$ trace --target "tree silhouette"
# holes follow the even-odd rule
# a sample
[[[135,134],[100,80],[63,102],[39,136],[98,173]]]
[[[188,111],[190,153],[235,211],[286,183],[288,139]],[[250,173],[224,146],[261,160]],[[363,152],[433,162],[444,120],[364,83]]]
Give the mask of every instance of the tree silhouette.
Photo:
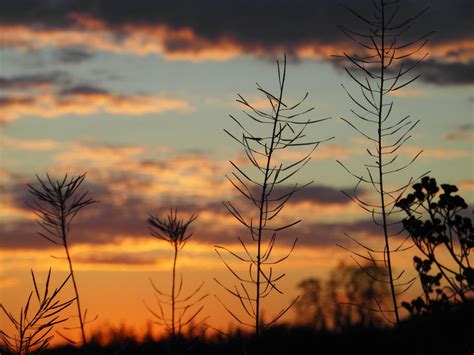
[[[297,285],[302,295],[295,306],[299,320],[319,330],[331,329],[335,331],[340,331],[354,327],[375,327],[383,325],[386,321],[383,316],[378,310],[386,304],[390,297],[390,291],[387,283],[380,283],[368,274],[376,272],[374,265],[370,263],[363,264],[364,269],[354,266],[341,263],[331,271],[328,279],[324,281],[314,278],[305,279]]]

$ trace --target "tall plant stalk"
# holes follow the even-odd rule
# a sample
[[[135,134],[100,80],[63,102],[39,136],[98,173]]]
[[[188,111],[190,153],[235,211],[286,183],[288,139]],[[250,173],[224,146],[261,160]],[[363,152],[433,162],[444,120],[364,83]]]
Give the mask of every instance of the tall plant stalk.
[[[275,275],[273,267],[288,258],[296,245],[296,237],[287,255],[279,259],[272,258],[272,253],[278,233],[297,224],[302,220],[298,220],[288,223],[276,223],[277,217],[293,194],[308,185],[285,185],[311,158],[311,154],[321,142],[306,138],[305,129],[309,126],[328,119],[301,119],[301,116],[313,110],[313,108],[300,110],[300,106],[306,100],[308,93],[295,105],[288,105],[285,98],[286,70],[286,55],[282,66],[277,61],[278,80],[279,84],[277,93],[273,94],[257,84],[259,90],[265,97],[269,105],[269,111],[265,112],[257,108],[240,95],[238,101],[249,111],[244,111],[247,119],[238,119],[231,115],[229,116],[241,131],[237,134],[224,130],[228,135],[242,146],[252,169],[247,170],[230,161],[234,171],[228,179],[250,206],[246,209],[228,201],[223,203],[232,216],[247,229],[250,238],[246,241],[238,237],[244,252],[243,256],[223,246],[216,246],[216,252],[238,283],[233,287],[227,287],[216,279],[217,283],[238,300],[245,314],[250,320],[245,320],[219,300],[231,316],[239,323],[255,329],[255,334],[259,336],[263,328],[270,326],[280,319],[298,299],[293,300],[288,307],[284,308],[268,323],[262,321],[262,300],[275,291],[282,294],[277,284],[286,274]],[[302,153],[302,158],[296,161],[289,162],[281,157],[283,149],[308,146],[311,151]],[[248,275],[241,275],[230,266],[223,253],[237,261],[249,264]]]
[[[84,326],[86,322],[87,309],[83,314],[81,307],[79,291],[74,271],[72,260],[69,249],[69,234],[71,225],[78,212],[89,205],[96,202],[91,198],[88,197],[88,191],[82,192],[79,189],[85,178],[85,174],[70,177],[66,174],[62,180],[54,180],[47,174],[45,181],[36,176],[40,186],[28,185],[29,191],[35,198],[34,202],[30,205],[33,209],[38,218],[37,222],[42,229],[38,234],[50,242],[57,245],[62,245],[64,249],[68,263],[69,272],[73,285],[81,335],[82,343],[87,344]],[[68,340],[72,342],[70,339],[59,333]]]
[[[173,248],[173,257],[171,287],[171,292],[168,294],[159,290],[151,280],[151,284],[154,290],[159,309],[159,312],[153,311],[145,302],[145,305],[149,311],[155,318],[155,323],[166,328],[173,339],[182,334],[183,329],[192,325],[205,306],[199,304],[209,295],[198,296],[204,284],[203,283],[187,296],[181,296],[181,292],[183,287],[183,278],[181,277],[178,286],[177,279],[177,263],[179,252],[183,249],[187,242],[192,237],[192,233],[187,232],[189,225],[197,219],[197,216],[193,214],[188,220],[178,219],[177,209],[170,211],[166,218],[150,215],[147,221],[150,229],[150,233],[153,237],[170,243]],[[166,316],[162,304],[169,304],[171,316]],[[193,329],[204,322],[204,319],[192,326]],[[196,310],[192,311],[195,306],[199,306]]]
[[[354,172],[338,161],[358,182],[350,198],[365,210],[371,213],[374,223],[380,226],[383,234],[384,247],[379,250],[354,240],[351,236],[347,236],[366,250],[368,255],[355,254],[374,264],[383,266],[378,268],[378,275],[369,274],[378,280],[389,284],[391,293],[395,323],[399,324],[400,318],[397,297],[400,293],[396,288],[410,286],[414,280],[399,282],[402,273],[394,276],[393,253],[405,250],[404,243],[406,239],[394,247],[391,238],[397,236],[401,231],[393,232],[391,227],[400,223],[393,215],[401,211],[394,205],[413,180],[395,188],[389,188],[386,179],[391,174],[403,171],[411,165],[423,151],[420,151],[406,162],[398,164],[401,146],[411,138],[411,133],[420,120],[412,121],[408,115],[398,120],[392,121],[394,102],[388,99],[388,95],[405,87],[417,79],[420,75],[412,74],[413,69],[428,55],[419,53],[427,42],[429,33],[406,40],[402,39],[413,24],[426,10],[425,9],[414,16],[399,20],[398,15],[400,7],[397,0],[372,0],[373,8],[372,18],[352,9],[348,9],[366,27],[364,31],[355,30],[340,26],[341,30],[355,43],[362,53],[352,54],[343,53],[342,57],[348,62],[346,72],[360,90],[360,96],[356,96],[343,86],[351,101],[356,105],[356,109],[351,111],[354,116],[354,122],[341,118],[373,145],[366,150],[372,162],[365,164],[365,172],[359,173]],[[360,184],[368,184],[378,196],[379,203],[370,202],[359,196],[358,189]],[[381,253],[382,258],[374,256]]]

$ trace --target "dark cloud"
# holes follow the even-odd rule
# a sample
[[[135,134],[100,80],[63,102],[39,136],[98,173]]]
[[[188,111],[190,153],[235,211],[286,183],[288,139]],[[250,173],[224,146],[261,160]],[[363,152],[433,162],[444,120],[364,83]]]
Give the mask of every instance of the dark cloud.
[[[328,0],[309,1],[303,0],[242,0],[229,2],[217,0],[201,0],[198,6],[194,0],[177,0],[172,2],[148,0],[135,1],[132,6],[128,0],[105,0],[87,1],[81,0],[54,0],[50,1],[30,0],[7,0],[2,2],[1,22],[11,24],[19,23],[28,24],[40,24],[48,26],[68,26],[71,22],[69,15],[73,13],[88,13],[112,26],[119,26],[123,24],[166,24],[173,28],[190,28],[203,37],[211,40],[223,36],[228,36],[249,44],[258,43],[278,44],[312,40],[316,37],[324,42],[339,39],[343,35],[334,27],[338,24],[357,26],[361,22],[349,15],[339,4],[345,3],[363,13],[369,12],[372,5],[371,1],[339,2]],[[474,17],[474,3],[469,0],[446,1],[442,0],[401,0],[401,16],[416,13],[429,5],[430,11],[422,18],[423,28],[437,30],[436,40],[447,40],[472,37],[474,30],[472,24]]]
[[[0,89],[14,90],[23,89],[37,88],[37,87],[54,85],[63,84],[68,81],[68,75],[64,72],[58,71],[47,73],[40,73],[20,75],[8,77],[0,77]]]
[[[79,47],[74,47],[70,48],[60,48],[55,51],[55,59],[59,62],[66,64],[76,64],[81,63],[90,59],[93,58],[94,55],[92,51],[88,49]]]
[[[321,204],[334,204],[332,203],[341,204],[352,203],[341,191],[348,193],[353,190],[349,188],[338,189],[333,187],[320,185],[310,185],[296,192],[291,198],[291,202],[302,202],[306,201]],[[291,191],[291,187],[277,187],[279,188],[274,188],[273,195],[275,197],[281,196]],[[359,193],[364,193],[360,189]]]
[[[122,264],[135,265],[149,265],[157,263],[157,257],[155,256],[139,254],[127,254],[124,252],[120,254],[115,254],[107,253],[109,254],[89,255],[82,255],[75,257],[74,261],[80,263],[106,264],[114,264],[118,265]]]
[[[317,46],[323,44],[335,45],[334,50],[339,53],[347,39],[341,31],[336,28],[338,24],[347,26],[358,32],[365,24],[351,14],[336,1],[330,0],[309,1],[305,0],[242,0],[236,1],[202,0],[198,4],[193,0],[160,1],[148,0],[135,1],[132,6],[127,0],[110,1],[106,0],[86,1],[82,0],[53,0],[49,1],[29,0],[7,0],[2,3],[0,23],[13,25],[18,24],[55,29],[68,28],[74,24],[74,14],[85,14],[99,20],[115,33],[115,38],[118,44],[124,36],[123,27],[164,25],[172,29],[190,29],[200,39],[204,40],[207,45],[224,38],[237,44],[249,53],[273,55],[284,50],[290,55],[295,55],[297,49],[303,45]],[[446,1],[442,0],[405,0],[400,3],[400,18],[413,15],[429,5],[429,11],[420,19],[412,32],[407,32],[407,40],[419,35],[420,31],[437,31],[431,40],[434,44],[455,43],[464,40],[471,40],[474,36],[474,2],[467,0]],[[462,64],[462,58],[471,49],[461,47],[448,52],[448,58],[459,62],[442,63],[429,61],[423,66],[426,75],[421,79],[435,84],[472,83],[472,63]],[[181,51],[196,52],[200,50],[201,42],[193,39],[170,38],[164,40],[163,46],[166,52],[173,53]],[[71,50],[65,49],[60,56],[65,62],[79,62],[89,58],[90,54],[76,48]],[[362,13],[371,13],[371,1],[344,2]]]
[[[419,64],[418,70],[422,75],[421,79],[425,82],[438,85],[464,85],[474,84],[474,60],[466,63],[462,62],[443,62],[436,60],[425,60]],[[408,66],[412,64],[410,61],[406,61]]]
[[[11,106],[11,105],[20,104],[30,104],[34,102],[35,101],[33,97],[22,97],[12,96],[6,97],[4,96],[0,96],[0,107]]]
[[[104,89],[96,86],[90,85],[75,85],[77,86],[72,86],[64,89],[58,92],[60,93],[57,93],[61,96],[76,95],[106,95],[111,94],[106,90]]]

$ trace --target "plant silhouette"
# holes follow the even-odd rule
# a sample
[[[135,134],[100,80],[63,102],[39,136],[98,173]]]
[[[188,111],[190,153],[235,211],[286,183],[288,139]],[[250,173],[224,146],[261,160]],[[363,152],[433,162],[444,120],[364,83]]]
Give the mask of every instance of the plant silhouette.
[[[233,287],[228,287],[216,279],[217,283],[238,300],[249,322],[230,309],[218,298],[230,315],[241,324],[254,328],[257,338],[262,329],[273,324],[281,318],[296,301],[296,298],[266,323],[262,322],[261,302],[274,291],[282,293],[277,284],[286,274],[276,274],[273,268],[289,257],[297,241],[296,237],[290,249],[284,257],[277,259],[271,258],[278,233],[297,224],[302,220],[296,220],[289,223],[277,223],[278,216],[289,199],[297,192],[309,184],[301,185],[296,184],[284,191],[278,188],[285,183],[310,161],[312,153],[321,142],[308,139],[304,130],[314,124],[329,119],[301,119],[303,115],[311,112],[314,108],[304,109],[300,108],[308,96],[308,92],[298,103],[290,105],[285,100],[286,68],[286,55],[282,65],[277,61],[278,89],[276,93],[272,94],[257,83],[258,90],[268,102],[269,111],[265,112],[257,108],[240,95],[237,101],[245,107],[245,118],[230,117],[240,131],[236,134],[224,130],[230,137],[241,145],[250,165],[250,169],[245,169],[230,161],[234,170],[228,179],[247,203],[248,207],[241,207],[230,201],[223,202],[229,213],[248,231],[249,239],[237,238],[243,249],[243,256],[223,246],[216,246],[216,252],[238,283]],[[301,159],[289,163],[278,157],[285,149],[309,147],[309,151],[303,153]],[[232,268],[223,253],[236,261],[248,264],[248,273],[242,276]]]
[[[406,170],[421,155],[421,150],[406,162],[400,162],[401,148],[411,137],[412,132],[419,121],[412,120],[409,115],[399,118],[394,118],[394,102],[388,96],[414,82],[420,75],[414,74],[412,70],[428,55],[421,53],[428,40],[429,33],[407,37],[416,20],[427,10],[425,9],[410,17],[399,19],[400,1],[372,0],[372,15],[367,16],[347,7],[348,11],[360,21],[367,30],[361,31],[339,26],[342,31],[358,48],[358,53],[352,54],[345,52],[339,56],[348,63],[345,69],[357,89],[351,91],[342,86],[356,108],[351,110],[354,119],[340,118],[356,131],[370,145],[365,149],[371,161],[363,165],[363,171],[357,172],[338,161],[341,166],[357,180],[353,193],[345,194],[364,210],[371,214],[374,223],[380,227],[383,234],[383,247],[374,247],[359,241],[347,234],[348,238],[366,251],[365,255],[355,252],[354,254],[376,266],[377,273],[371,276],[380,281],[388,283],[391,289],[392,305],[391,309],[379,309],[380,312],[393,313],[397,325],[400,320],[397,296],[410,286],[414,280],[402,281],[403,271],[396,275],[392,263],[392,254],[406,250],[404,241],[394,246],[393,236],[399,235],[396,202],[413,180],[413,178],[400,186],[397,180],[387,180],[394,174]],[[360,189],[361,185],[366,186],[378,196],[378,202],[374,202],[370,197],[362,196]],[[406,65],[406,59],[415,58],[415,64]]]
[[[201,303],[209,294],[205,294],[200,296],[199,293],[203,286],[204,282],[188,295],[182,296],[183,282],[182,274],[178,285],[176,275],[178,255],[192,236],[192,234],[187,231],[190,224],[196,220],[197,216],[193,214],[188,220],[179,219],[177,209],[171,209],[166,218],[161,218],[150,214],[147,222],[149,226],[151,235],[156,238],[170,243],[174,251],[172,271],[172,279],[171,292],[167,293],[160,291],[150,278],[151,286],[155,292],[155,297],[158,305],[159,311],[153,311],[145,302],[145,305],[149,311],[156,319],[153,323],[164,326],[174,340],[177,336],[181,336],[184,328],[189,327],[194,328],[204,323],[205,319],[195,323],[194,322],[202,311],[204,307]],[[169,305],[171,315],[167,317],[163,308],[163,304]]]
[[[437,312],[448,309],[452,303],[467,302],[469,295],[474,295],[474,270],[471,264],[471,252],[474,247],[474,230],[471,219],[462,213],[467,210],[468,206],[462,197],[454,194],[459,190],[455,185],[442,184],[439,188],[435,179],[428,176],[422,178],[420,182],[413,185],[413,192],[397,202],[397,206],[405,212],[407,216],[403,221],[404,228],[408,231],[415,246],[422,256],[414,256],[414,266],[418,272],[423,294],[410,302],[404,302],[403,306],[412,314],[419,314]]]
[[[74,272],[73,265],[69,249],[69,236],[72,223],[79,212],[84,208],[98,201],[88,197],[88,191],[81,192],[80,188],[85,179],[86,173],[80,175],[69,177],[66,173],[63,179],[59,180],[52,179],[48,174],[44,180],[36,175],[39,186],[28,185],[30,194],[36,198],[30,206],[38,217],[37,221],[42,230],[38,234],[53,244],[63,246],[66,256],[68,262],[69,272],[73,285],[77,310],[77,314],[82,341],[84,345],[87,343],[84,325],[89,322],[94,321],[97,317],[87,322],[87,309],[83,314],[81,310],[79,291]],[[74,343],[73,340],[58,332],[63,337],[70,342]]]
[[[0,304],[0,308],[14,327],[16,334],[11,336],[4,331],[0,329],[0,335],[7,350],[12,353],[20,355],[27,354],[34,352],[40,353],[48,347],[54,336],[52,332],[55,325],[65,322],[68,318],[61,315],[63,310],[67,309],[76,299],[73,299],[63,302],[59,298],[61,291],[72,275],[68,276],[59,287],[50,292],[50,286],[51,270],[50,268],[45,282],[44,289],[39,289],[33,269],[31,273],[34,289],[30,293],[25,305],[20,309],[20,313],[18,318],[8,311],[3,304]],[[33,312],[34,307],[31,299],[36,299],[38,304],[35,311]]]

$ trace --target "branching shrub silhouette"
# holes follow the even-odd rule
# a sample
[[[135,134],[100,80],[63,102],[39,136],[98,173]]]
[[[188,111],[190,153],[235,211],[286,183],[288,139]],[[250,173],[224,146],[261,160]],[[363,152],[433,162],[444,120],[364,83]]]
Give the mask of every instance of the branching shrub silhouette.
[[[462,214],[467,210],[468,206],[462,197],[454,194],[459,190],[455,185],[442,184],[440,190],[435,179],[427,176],[422,178],[420,182],[413,185],[413,192],[397,202],[397,206],[405,211],[407,216],[403,221],[404,227],[410,235],[421,256],[414,256],[414,264],[419,276],[423,294],[410,302],[404,302],[403,305],[412,315],[435,312],[448,309],[451,303],[466,302],[469,294],[474,295],[474,270],[471,264],[471,252],[474,247],[474,230],[471,218]]]
[[[305,128],[328,119],[300,119],[314,108],[300,109],[308,94],[300,101],[292,106],[285,101],[286,65],[286,55],[282,67],[277,60],[278,79],[279,83],[278,90],[274,95],[257,84],[258,89],[268,101],[269,111],[265,112],[250,103],[240,95],[238,100],[248,111],[244,110],[245,118],[230,117],[240,131],[235,134],[225,130],[228,135],[242,146],[250,165],[247,170],[230,161],[234,171],[228,179],[248,204],[248,207],[241,207],[229,201],[224,202],[225,207],[234,218],[248,230],[249,239],[237,238],[243,249],[243,256],[223,246],[216,246],[216,252],[228,269],[237,280],[237,285],[229,288],[216,279],[216,282],[239,301],[247,321],[229,308],[218,298],[230,315],[240,324],[253,327],[258,337],[262,328],[272,325],[282,317],[294,303],[296,299],[283,309],[267,323],[262,322],[261,301],[274,291],[283,293],[276,284],[286,274],[275,274],[274,267],[289,257],[296,243],[297,237],[287,255],[279,259],[272,258],[272,253],[278,233],[297,224],[302,220],[277,224],[276,220],[288,200],[298,191],[307,185],[294,185],[283,192],[279,187],[297,173],[311,158],[311,154],[322,141],[314,141],[306,137]],[[301,159],[288,163],[278,157],[283,150],[295,147],[310,147],[309,152],[303,153]],[[248,264],[248,272],[243,276],[232,268],[226,257]]]
[[[54,244],[63,246],[68,263],[70,276],[72,281],[75,294],[75,299],[77,307],[77,315],[83,344],[87,344],[84,325],[96,319],[96,317],[87,322],[87,310],[82,314],[78,287],[74,272],[73,265],[69,250],[69,234],[72,223],[79,212],[84,208],[96,202],[92,198],[88,197],[88,191],[81,191],[79,190],[85,178],[86,173],[76,176],[68,177],[67,173],[62,180],[53,180],[48,174],[44,181],[36,175],[39,186],[28,185],[29,191],[35,199],[30,206],[38,217],[37,221],[41,229],[39,235]],[[73,340],[58,332],[63,337],[70,342],[75,343]]]
[[[359,96],[342,86],[357,109],[350,110],[354,116],[353,120],[341,118],[371,145],[366,149],[370,162],[365,164],[362,171],[356,172],[339,161],[337,162],[358,181],[352,194],[346,194],[364,210],[370,213],[375,224],[382,228],[384,243],[383,248],[373,247],[356,240],[351,236],[346,236],[366,250],[366,254],[354,253],[377,267],[377,274],[371,276],[382,282],[387,282],[391,287],[392,305],[391,309],[379,310],[383,312],[393,312],[397,325],[399,321],[399,306],[397,302],[397,294],[403,293],[403,288],[409,287],[414,280],[403,282],[401,278],[403,270],[398,275],[394,274],[391,254],[405,250],[404,241],[395,246],[392,237],[398,234],[396,214],[401,212],[395,208],[395,203],[414,179],[400,186],[397,181],[386,181],[392,174],[406,170],[417,159],[421,151],[405,162],[399,162],[402,145],[411,138],[411,133],[419,121],[413,121],[408,115],[399,119],[394,117],[394,102],[387,96],[413,83],[420,75],[413,74],[414,67],[428,55],[420,53],[428,40],[429,33],[418,36],[408,34],[414,23],[427,9],[411,17],[399,19],[400,0],[373,0],[372,15],[367,16],[349,8],[348,9],[362,24],[367,30],[356,30],[340,26],[343,33],[357,46],[359,53],[351,54],[344,52],[341,56],[347,63],[346,72],[360,91]],[[378,196],[378,203],[365,196],[362,196],[358,189],[364,184]],[[408,59],[414,59],[414,64],[406,64]],[[383,267],[377,266],[383,263]]]
[[[324,281],[314,278],[305,279],[298,284],[301,294],[300,299],[296,302],[295,309],[299,321],[307,324],[319,330],[325,330],[342,331],[349,328],[358,327],[375,327],[382,326],[385,322],[383,316],[376,311],[386,303],[390,296],[388,284],[375,281],[372,277],[368,276],[367,272],[375,272],[373,264],[368,263],[364,264],[364,269],[342,263],[331,271],[329,279]]]
[[[43,289],[39,289],[33,269],[31,273],[34,289],[30,293],[25,305],[20,309],[20,313],[18,318],[8,311],[3,304],[0,304],[0,308],[14,328],[16,334],[12,335],[7,334],[4,330],[0,330],[0,334],[7,351],[21,355],[33,352],[39,353],[47,348],[54,336],[52,333],[54,326],[67,320],[68,318],[62,316],[62,311],[71,305],[76,299],[73,299],[63,302],[59,298],[59,294],[71,276],[70,274],[59,287],[50,292],[50,284],[51,270],[50,268]],[[38,304],[36,308],[33,305],[32,299],[36,299]]]
[[[209,294],[199,295],[204,283],[204,282],[188,295],[182,297],[183,281],[182,274],[178,286],[176,274],[178,255],[192,236],[192,233],[187,232],[188,226],[198,218],[194,214],[187,220],[179,219],[177,209],[171,211],[164,220],[151,214],[147,221],[149,226],[151,235],[155,238],[169,242],[173,248],[174,252],[172,272],[172,279],[171,292],[167,293],[160,291],[150,278],[151,285],[154,291],[159,310],[155,311],[145,304],[149,312],[157,319],[153,323],[164,326],[173,339],[182,335],[182,331],[187,327],[195,328],[203,323],[206,319],[196,322],[197,318],[202,311],[204,307],[201,303]],[[171,315],[167,316],[162,304],[169,305]]]

